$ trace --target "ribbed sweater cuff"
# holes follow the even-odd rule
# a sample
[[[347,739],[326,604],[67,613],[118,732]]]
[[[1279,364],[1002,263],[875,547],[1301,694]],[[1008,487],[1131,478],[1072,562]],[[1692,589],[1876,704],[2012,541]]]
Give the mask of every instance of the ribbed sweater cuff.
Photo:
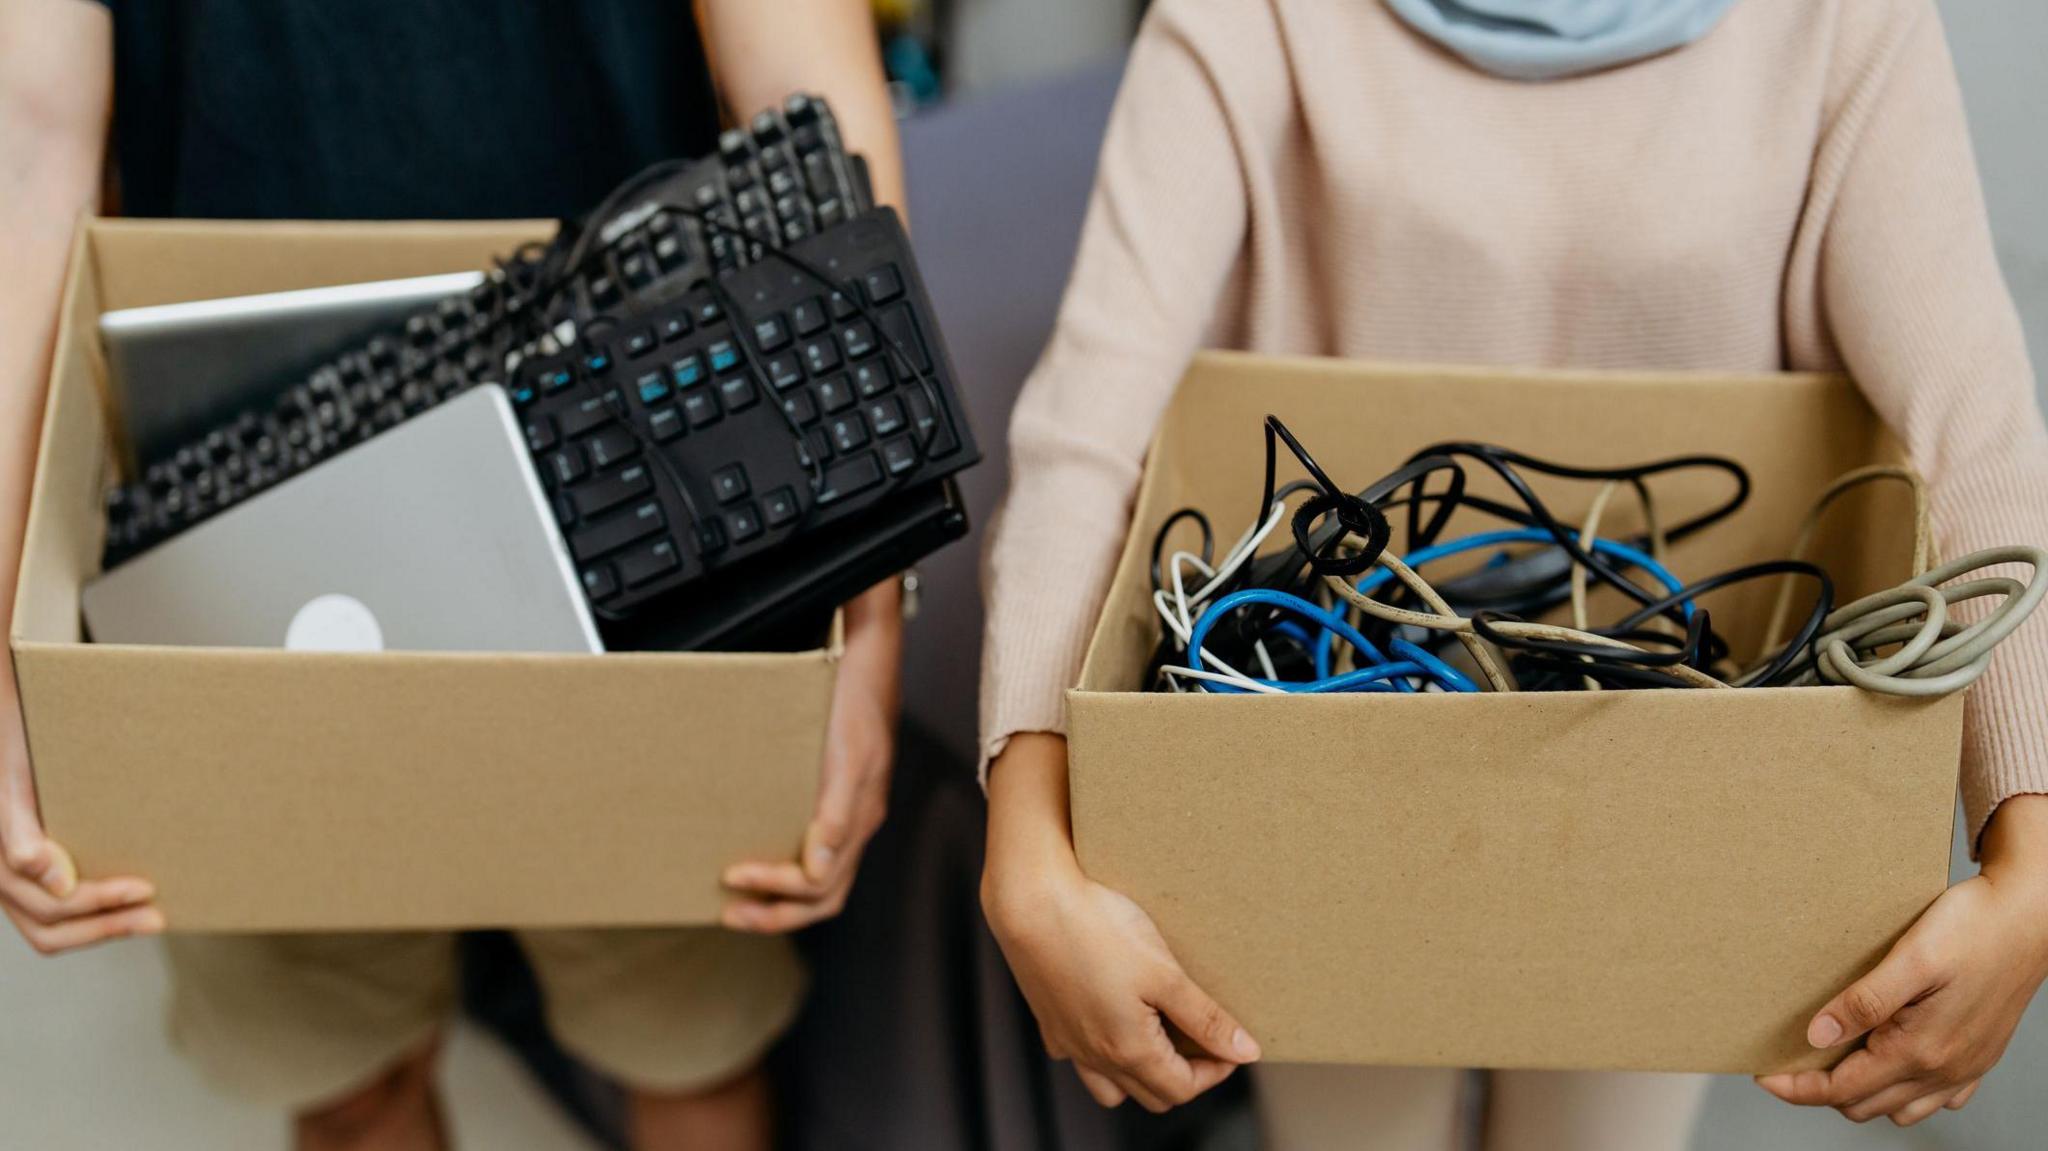
[[[1966,701],[1961,788],[1970,855],[1975,859],[1982,832],[1999,803],[2018,794],[2048,794],[2048,609],[2040,610],[1994,650],[1990,669],[1971,689]],[[2048,535],[2032,489],[2042,471],[2037,461],[2022,461],[2026,470],[2016,479],[2008,468],[1956,469],[1949,483],[1936,488],[1935,522],[1942,525],[1950,559],[1979,548],[2018,542],[2048,545]],[[2027,570],[2024,565],[2005,565],[1972,576],[2003,575],[2023,582],[2048,576]]]

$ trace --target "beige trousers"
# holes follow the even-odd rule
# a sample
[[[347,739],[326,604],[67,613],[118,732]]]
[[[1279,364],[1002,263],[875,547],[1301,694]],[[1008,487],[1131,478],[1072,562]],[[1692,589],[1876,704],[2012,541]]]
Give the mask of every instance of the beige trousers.
[[[1466,1073],[1456,1070],[1274,1064],[1256,1068],[1258,1107],[1265,1151],[1454,1151],[1464,1145]],[[1709,1080],[1705,1076],[1622,1073],[1492,1072],[1481,1145],[1487,1151],[1685,1151]]]

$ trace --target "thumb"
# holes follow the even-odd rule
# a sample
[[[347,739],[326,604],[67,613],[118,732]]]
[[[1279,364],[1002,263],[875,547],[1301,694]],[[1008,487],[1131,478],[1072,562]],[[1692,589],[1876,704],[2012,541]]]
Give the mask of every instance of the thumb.
[[[55,841],[43,837],[42,844],[47,862],[40,879],[41,884],[53,895],[60,899],[70,896],[78,886],[79,878],[76,865],[68,851]]]
[[[813,882],[822,883],[830,879],[835,865],[850,839],[858,787],[851,771],[832,770],[829,764],[821,780],[818,807],[805,835],[802,863],[805,873]]]
[[[16,796],[0,796],[0,861],[9,871],[42,885],[55,897],[64,898],[76,884],[76,872],[67,854],[45,835],[31,802],[22,802]]]
[[[1815,1048],[1831,1048],[1853,1041],[1880,1026],[1930,988],[1931,982],[1921,975],[1921,968],[1907,948],[1909,938],[1896,946],[1877,967],[1842,991],[1813,1018],[1807,1030],[1807,1041]]]
[[[1259,1046],[1232,1016],[1184,974],[1180,974],[1153,1005],[1183,1033],[1216,1059],[1235,1064],[1254,1062],[1262,1056]]]

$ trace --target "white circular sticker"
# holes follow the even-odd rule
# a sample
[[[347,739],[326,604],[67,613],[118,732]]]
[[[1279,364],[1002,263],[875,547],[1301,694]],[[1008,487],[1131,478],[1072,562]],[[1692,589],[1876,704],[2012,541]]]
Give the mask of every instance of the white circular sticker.
[[[371,652],[384,650],[382,631],[374,614],[362,601],[343,594],[325,594],[312,599],[300,608],[288,626],[284,647],[293,650],[338,652]]]

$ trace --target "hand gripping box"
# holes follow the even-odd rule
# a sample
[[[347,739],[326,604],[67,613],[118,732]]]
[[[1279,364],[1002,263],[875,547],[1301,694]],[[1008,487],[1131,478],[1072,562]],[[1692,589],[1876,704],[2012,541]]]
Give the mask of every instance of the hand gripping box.
[[[717,921],[722,867],[745,858],[793,858],[813,807],[838,647],[791,654],[531,654],[326,653],[91,645],[81,641],[79,587],[97,573],[119,413],[110,409],[96,321],[103,310],[480,268],[551,227],[544,223],[235,223],[96,220],[81,227],[65,291],[10,638],[42,810],[49,829],[88,874],[139,874],[155,881],[172,931],[319,930],[699,924]]]
[[[1197,359],[1165,417],[1146,466],[1129,535],[1069,708],[1073,829],[1084,869],[1145,907],[1189,972],[1262,1042],[1268,1060],[1403,1065],[1762,1072],[1826,1065],[1802,1038],[1809,1016],[1877,960],[1947,883],[1963,701],[1907,702],[1843,687],[1455,695],[1171,695],[1140,690],[1160,624],[1150,602],[1150,541],[1170,512],[1190,504],[1224,516],[1255,503],[1263,467],[1262,418],[1278,413],[1338,483],[1356,490],[1441,440],[1484,440],[1574,465],[1626,465],[1684,453],[1727,454],[1750,469],[1755,494],[1734,518],[1674,545],[1669,564],[1684,579],[1787,554],[1800,519],[1830,479],[1898,452],[1850,382],[1839,378],[1587,374],[1397,367],[1214,354]],[[1843,601],[1909,577],[1914,509],[1903,485],[1871,485],[1836,503],[1825,520],[1820,555]],[[1776,587],[1766,583],[1706,601],[1739,653],[1754,652]],[[1724,476],[1651,481],[1665,523],[1712,506],[1728,494]],[[1560,518],[1580,518],[1599,485],[1535,483]],[[1217,521],[1219,549],[1246,525]]]

